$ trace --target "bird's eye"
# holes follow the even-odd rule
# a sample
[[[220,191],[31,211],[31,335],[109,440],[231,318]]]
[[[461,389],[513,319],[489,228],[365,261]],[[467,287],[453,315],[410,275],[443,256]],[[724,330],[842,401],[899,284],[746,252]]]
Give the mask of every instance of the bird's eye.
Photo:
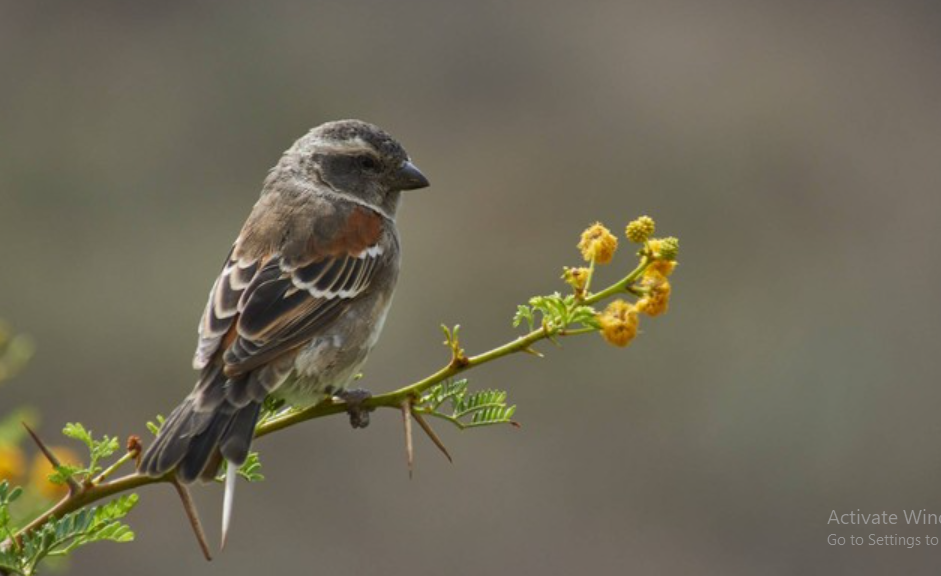
[[[364,170],[374,171],[378,169],[378,163],[375,158],[369,155],[362,155],[357,157],[357,162],[361,168],[366,169]]]

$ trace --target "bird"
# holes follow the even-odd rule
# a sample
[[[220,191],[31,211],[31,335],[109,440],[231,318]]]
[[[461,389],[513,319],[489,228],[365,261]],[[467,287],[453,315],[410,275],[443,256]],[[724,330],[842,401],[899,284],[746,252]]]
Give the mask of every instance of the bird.
[[[192,365],[199,375],[192,392],[166,417],[155,440],[142,455],[138,471],[154,478],[172,473],[183,484],[215,478],[223,461],[227,462],[222,533],[224,547],[233,507],[236,472],[248,456],[262,405],[269,396],[295,407],[310,406],[332,396],[348,400],[353,427],[365,427],[369,414],[357,408],[369,393],[349,389],[379,337],[391,303],[400,267],[400,241],[394,218],[403,192],[428,187],[430,182],[412,162],[402,145],[381,128],[360,120],[338,120],[317,126],[298,139],[280,158],[263,183],[261,194],[236,238],[211,289],[198,329],[198,339]]]

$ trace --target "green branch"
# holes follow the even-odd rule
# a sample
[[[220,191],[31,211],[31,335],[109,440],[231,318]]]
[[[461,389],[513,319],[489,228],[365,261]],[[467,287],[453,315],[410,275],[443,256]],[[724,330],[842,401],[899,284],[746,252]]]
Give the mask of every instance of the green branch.
[[[471,369],[511,354],[523,352],[531,348],[535,343],[556,336],[573,336],[596,332],[597,328],[584,328],[569,330],[562,326],[544,324],[543,326],[500,346],[480,354],[459,360],[455,358],[447,365],[425,378],[414,383],[391,392],[374,396],[363,402],[362,406],[368,409],[389,408],[400,410],[403,401],[417,399],[421,393],[441,382]],[[255,437],[261,437],[276,431],[313,419],[346,412],[346,406],[343,402],[331,399],[311,407],[270,420],[258,427]],[[638,279],[649,266],[648,258],[643,258],[639,266],[618,282],[596,294],[587,297],[583,302],[593,304],[617,294],[627,291],[627,287]]]
[[[564,331],[564,326],[545,325],[500,346],[461,361],[454,359],[447,365],[423,379],[388,393],[374,396],[363,402],[363,407],[369,409],[389,408],[400,411],[403,401],[417,399],[421,393],[435,385],[461,373],[511,354],[523,352],[538,342],[554,336],[573,336],[597,331],[592,328]],[[172,482],[172,475],[154,478],[136,472],[117,479],[85,487],[76,494],[67,496],[55,506],[37,518],[17,533],[18,538],[48,521],[114,495],[152,484]],[[346,412],[347,407],[344,402],[331,398],[314,406],[271,419],[259,426],[256,431],[256,439],[307,421]],[[617,283],[585,299],[585,303],[594,303],[621,292],[641,275],[648,265],[645,260],[637,268]],[[116,467],[111,466],[107,472],[112,473]]]
[[[528,321],[529,332],[490,350],[471,356],[465,355],[458,338],[458,328],[444,330],[451,357],[448,363],[427,377],[395,390],[368,398],[359,407],[371,410],[387,408],[409,414],[434,416],[451,422],[462,429],[476,425],[509,422],[515,407],[505,405],[505,393],[498,391],[466,393],[466,381],[446,383],[455,376],[507,356],[522,352],[541,356],[533,347],[541,341],[600,332],[609,343],[626,346],[636,334],[638,314],[645,312],[652,317],[663,312],[670,292],[666,277],[672,269],[677,242],[672,238],[667,258],[658,252],[659,241],[643,238],[638,266],[617,282],[595,293],[588,292],[597,263],[608,263],[617,247],[617,240],[599,223],[584,232],[579,248],[589,264],[588,268],[567,269],[564,277],[574,290],[574,295],[564,296],[557,294],[532,298],[529,306],[520,306],[513,325]],[[139,444],[98,474],[95,447],[99,446],[81,426],[70,424],[67,428],[92,447],[93,461],[81,483],[72,482],[69,494],[0,544],[0,552],[19,546],[25,536],[40,529],[47,523],[107,498],[152,484],[174,483],[180,491],[172,473],[154,478],[136,472],[111,480],[107,478],[124,465],[135,460],[140,448]],[[259,438],[310,420],[348,412],[348,405],[334,397],[311,407],[297,410],[291,409],[264,417],[257,427],[255,437]],[[618,298],[601,314],[591,306],[605,300],[630,294],[641,299],[631,306]],[[446,397],[451,399],[454,409],[451,413],[439,412],[439,407]],[[646,310],[641,304],[654,296],[659,298],[657,312],[650,304]],[[482,414],[481,419],[466,423],[460,419],[474,413]],[[654,263],[665,264],[665,271],[650,269]],[[116,440],[105,437],[104,442],[113,444]],[[651,273],[658,278],[649,283]],[[455,399],[455,391],[460,392],[460,398]]]

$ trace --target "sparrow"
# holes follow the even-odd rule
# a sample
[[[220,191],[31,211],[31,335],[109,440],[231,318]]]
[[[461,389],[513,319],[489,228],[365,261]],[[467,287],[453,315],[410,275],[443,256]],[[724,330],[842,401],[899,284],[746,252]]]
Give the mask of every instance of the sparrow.
[[[223,543],[229,526],[237,470],[247,458],[263,402],[269,395],[297,407],[310,406],[331,396],[344,397],[377,341],[391,303],[400,267],[400,242],[394,219],[402,191],[428,187],[429,182],[398,142],[382,129],[360,120],[343,120],[322,124],[301,137],[283,155],[264,182],[261,194],[235,241],[211,290],[199,327],[193,366],[200,373],[193,391],[173,410],[140,461],[140,472],[157,478],[172,472],[183,483],[215,478],[224,459],[227,465],[223,520]],[[351,411],[353,426],[364,426],[368,419]],[[353,392],[349,399],[354,402],[364,397]]]

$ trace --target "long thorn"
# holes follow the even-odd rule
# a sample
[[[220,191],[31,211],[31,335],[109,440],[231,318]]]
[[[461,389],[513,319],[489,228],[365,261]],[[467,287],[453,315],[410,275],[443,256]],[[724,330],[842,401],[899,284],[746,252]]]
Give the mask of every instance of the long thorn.
[[[407,464],[410,480],[413,475],[413,465],[414,457],[413,448],[412,421],[411,417],[412,413],[411,406],[411,400],[407,398],[401,405],[405,435]]]
[[[43,454],[55,469],[59,469],[62,465],[58,459],[54,454],[42,441],[38,436],[25,422],[21,423]],[[82,490],[81,486],[71,476],[67,476],[65,480],[69,490],[70,497],[78,495]]]
[[[447,449],[432,427],[427,422],[419,412],[414,412],[413,410],[412,415],[429,438],[451,463],[453,464],[453,460]]]
[[[196,538],[207,562],[212,560],[208,543],[194,503],[188,489],[176,478],[173,478],[172,482],[175,487],[180,498],[185,512],[192,527]]]
[[[523,347],[522,351],[528,354],[535,356],[539,358],[544,358],[544,355],[540,352],[535,349],[531,346],[528,346],[524,348]]]

